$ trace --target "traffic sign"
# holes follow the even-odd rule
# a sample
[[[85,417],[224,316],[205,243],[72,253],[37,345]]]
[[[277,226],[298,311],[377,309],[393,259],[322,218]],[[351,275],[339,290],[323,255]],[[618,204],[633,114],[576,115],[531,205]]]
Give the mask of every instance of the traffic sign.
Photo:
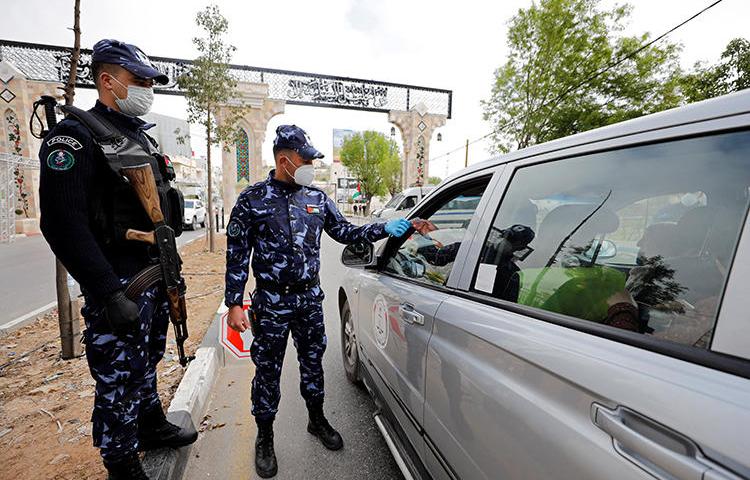
[[[250,327],[243,333],[238,332],[227,325],[228,311],[222,315],[220,323],[220,341],[224,348],[236,357],[240,359],[248,359],[251,355],[250,351],[253,338]],[[250,308],[251,302],[247,299],[243,305],[243,310],[246,311]]]

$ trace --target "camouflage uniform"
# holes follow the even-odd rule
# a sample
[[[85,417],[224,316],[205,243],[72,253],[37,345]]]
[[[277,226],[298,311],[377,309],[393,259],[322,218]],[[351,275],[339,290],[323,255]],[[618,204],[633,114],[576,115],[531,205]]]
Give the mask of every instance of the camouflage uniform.
[[[244,190],[232,211],[227,230],[227,265],[225,302],[228,306],[241,305],[248,274],[248,265],[253,252],[252,269],[258,283],[283,286],[310,284],[310,288],[304,292],[286,294],[258,287],[253,295],[253,307],[260,324],[260,333],[254,338],[251,350],[256,373],[252,386],[252,413],[259,421],[275,418],[280,397],[279,382],[286,345],[290,330],[297,350],[301,376],[301,394],[309,406],[321,404],[324,397],[322,359],[326,346],[322,307],[323,293],[318,283],[320,264],[320,239],[324,230],[336,241],[346,244],[377,241],[387,236],[384,224],[374,224],[357,227],[346,221],[329,198],[319,189],[289,184],[275,180],[273,170],[267,179]]]
[[[164,355],[169,321],[169,311],[166,296],[160,286],[154,286],[143,292],[137,301],[141,322],[139,332],[121,337],[114,335],[106,318],[103,304],[88,295],[81,312],[86,322],[85,338],[87,359],[92,376],[96,382],[96,396],[92,417],[94,446],[99,447],[103,458],[110,460],[117,458],[124,453],[136,451],[137,447],[138,415],[161,406],[157,390],[156,366]],[[122,279],[123,286],[127,284],[127,279]]]

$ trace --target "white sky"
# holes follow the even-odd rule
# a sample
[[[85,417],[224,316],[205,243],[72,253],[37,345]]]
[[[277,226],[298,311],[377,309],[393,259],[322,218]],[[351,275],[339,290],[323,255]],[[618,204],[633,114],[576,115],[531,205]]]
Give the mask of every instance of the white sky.
[[[520,9],[531,4],[530,0],[464,0],[460,2],[439,0],[400,0],[252,1],[226,0],[216,2],[230,22],[229,42],[237,47],[233,63],[405,83],[454,90],[453,118],[440,130],[444,141],[431,143],[432,159],[488,132],[491,127],[483,121],[480,100],[489,96],[494,70],[506,60],[505,37],[508,19]],[[114,38],[138,45],[149,55],[188,58],[197,56],[190,39],[196,34],[194,14],[208,4],[207,0],[156,1],[134,0],[119,2],[82,0],[82,45],[88,49],[101,38]],[[688,67],[698,60],[716,61],[728,41],[739,36],[749,37],[747,20],[750,16],[750,0],[726,0],[670,36],[670,40],[683,43],[683,65]],[[72,0],[2,0],[3,17],[0,21],[0,37],[13,40],[64,45],[72,45]],[[391,131],[385,114],[286,105],[286,112],[270,121],[263,150],[264,159],[271,159],[271,144],[277,124],[296,123],[307,130],[316,146],[331,160],[332,128]],[[654,36],[660,34],[709,4],[709,0],[631,0],[634,10],[627,33],[651,32]],[[463,150],[430,163],[430,174],[442,177],[463,167]],[[184,118],[185,100],[180,97],[158,95],[152,111]],[[484,142],[470,146],[470,164],[488,157]],[[85,108],[95,100],[94,91],[79,89],[75,104]],[[193,147],[197,154],[205,154],[205,147],[194,130]],[[603,0],[605,6],[616,3],[612,0]]]

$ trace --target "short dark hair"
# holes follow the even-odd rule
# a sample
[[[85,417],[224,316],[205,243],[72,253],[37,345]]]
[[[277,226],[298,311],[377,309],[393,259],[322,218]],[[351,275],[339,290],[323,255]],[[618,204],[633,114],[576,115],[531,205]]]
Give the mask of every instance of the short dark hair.
[[[273,154],[275,159],[280,154],[284,152],[296,152],[293,150],[288,148],[276,146],[273,146]]]
[[[109,73],[113,75],[119,72],[122,67],[118,65],[114,64],[99,62],[91,62],[91,73],[95,86],[99,87],[99,77],[102,71]]]

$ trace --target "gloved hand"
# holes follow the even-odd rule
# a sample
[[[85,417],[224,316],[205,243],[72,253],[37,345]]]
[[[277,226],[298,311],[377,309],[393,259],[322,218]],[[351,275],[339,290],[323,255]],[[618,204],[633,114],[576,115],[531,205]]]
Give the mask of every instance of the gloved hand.
[[[105,300],[105,309],[106,317],[112,330],[116,335],[121,336],[129,333],[133,333],[137,332],[140,326],[140,322],[139,309],[137,304],[126,297],[123,290],[119,290],[109,295]]]
[[[409,229],[412,225],[408,220],[401,218],[392,220],[386,223],[385,227],[385,231],[392,237],[400,237],[404,235]]]

